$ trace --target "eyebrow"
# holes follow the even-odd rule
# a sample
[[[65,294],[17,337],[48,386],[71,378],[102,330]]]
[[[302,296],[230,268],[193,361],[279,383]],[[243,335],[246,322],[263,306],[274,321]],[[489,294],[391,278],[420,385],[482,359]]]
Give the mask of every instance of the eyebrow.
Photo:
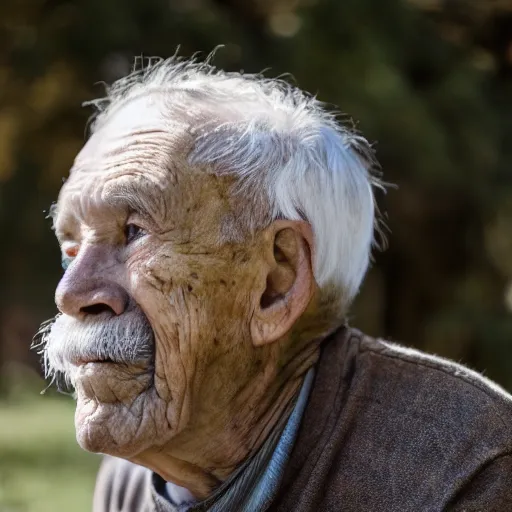
[[[165,196],[164,189],[146,179],[135,182],[128,180],[110,185],[102,197],[106,204],[118,210],[124,210],[129,214],[134,213],[139,215],[147,221],[153,224],[157,224],[167,218],[167,197]]]

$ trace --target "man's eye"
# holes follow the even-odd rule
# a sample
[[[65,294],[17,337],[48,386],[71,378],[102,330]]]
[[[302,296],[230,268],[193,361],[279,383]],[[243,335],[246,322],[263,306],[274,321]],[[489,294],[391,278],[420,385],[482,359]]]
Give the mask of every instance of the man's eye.
[[[63,244],[62,249],[63,254],[62,255],[61,264],[63,269],[66,270],[73,261],[76,256],[77,256],[79,248],[78,244],[71,244],[70,246],[67,242]]]
[[[139,226],[135,224],[127,224],[125,227],[125,233],[126,243],[130,243],[134,241],[147,233]]]

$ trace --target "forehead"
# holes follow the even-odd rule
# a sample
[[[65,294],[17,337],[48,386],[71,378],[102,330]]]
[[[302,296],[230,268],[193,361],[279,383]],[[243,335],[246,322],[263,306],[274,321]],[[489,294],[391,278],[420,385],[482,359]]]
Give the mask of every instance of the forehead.
[[[151,183],[156,188],[166,188],[176,179],[176,175],[186,162],[192,143],[187,127],[184,123],[171,119],[162,113],[162,103],[157,95],[147,95],[129,102],[110,114],[108,118],[90,138],[76,157],[68,179],[63,187],[59,196],[59,210],[72,200],[79,200],[83,196],[100,196],[117,183],[122,182],[124,190],[128,193],[135,187],[139,193]]]
[[[71,176],[78,174],[100,172],[104,175],[110,171],[114,173],[121,164],[131,162],[135,164],[139,161],[147,159],[151,167],[157,162],[163,165],[175,159],[184,159],[191,146],[191,139],[187,132],[187,125],[171,116],[165,115],[160,95],[154,94],[148,94],[142,97],[131,101],[117,108],[90,138],[77,156],[72,169]],[[164,161],[160,161],[164,155]]]

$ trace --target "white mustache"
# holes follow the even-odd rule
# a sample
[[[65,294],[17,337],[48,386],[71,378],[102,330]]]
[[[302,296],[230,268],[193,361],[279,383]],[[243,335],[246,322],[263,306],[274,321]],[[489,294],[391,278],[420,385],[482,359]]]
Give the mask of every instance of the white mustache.
[[[52,324],[44,323],[39,333],[40,343],[35,347],[43,357],[45,376],[56,380],[61,373],[66,381],[73,383],[73,375],[76,369],[76,365],[81,362],[110,360],[118,363],[133,364],[150,363],[153,356],[154,337],[150,324],[140,309],[135,309],[117,317],[109,317],[104,315],[90,316],[83,320],[78,320],[67,315],[61,314],[57,316]]]

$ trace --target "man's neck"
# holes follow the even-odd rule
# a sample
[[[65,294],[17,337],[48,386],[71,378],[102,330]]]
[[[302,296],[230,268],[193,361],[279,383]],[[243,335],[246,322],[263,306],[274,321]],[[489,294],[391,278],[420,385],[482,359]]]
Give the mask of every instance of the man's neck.
[[[319,344],[311,344],[307,349],[296,354],[282,369],[279,373],[263,371],[237,397],[231,414],[222,416],[223,421],[217,423],[213,417],[211,423],[203,423],[201,428],[185,430],[177,436],[161,450],[145,451],[131,461],[149,468],[167,481],[189,490],[197,500],[205,499],[245,461],[260,449],[270,433],[276,428],[283,416],[290,413],[293,399],[297,394],[307,370],[313,366],[318,359],[319,351]]]

